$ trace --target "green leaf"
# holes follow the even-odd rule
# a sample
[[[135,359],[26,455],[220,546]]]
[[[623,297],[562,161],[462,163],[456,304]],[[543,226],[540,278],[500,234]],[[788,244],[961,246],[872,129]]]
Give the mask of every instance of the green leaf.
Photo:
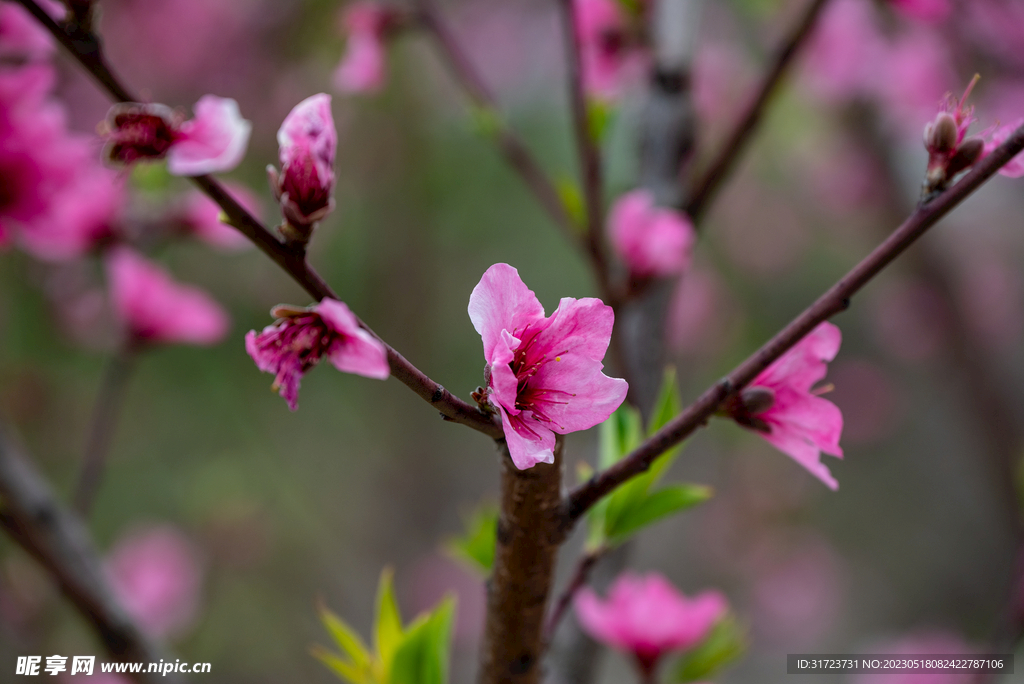
[[[727,616],[718,622],[703,642],[680,659],[675,668],[672,682],[691,682],[710,678],[726,665],[740,658],[747,649],[747,640],[744,627],[743,629],[732,616]]]
[[[393,582],[393,569],[385,568],[382,572],[378,587],[376,620],[375,625],[375,646],[385,673],[389,672],[389,666],[403,638],[403,631],[401,618],[394,593]]]
[[[420,616],[410,625],[396,651],[390,669],[388,684],[446,684],[448,679],[449,647],[455,602],[454,597],[447,597],[432,613]]]
[[[609,520],[605,532],[612,543],[619,543],[635,532],[663,518],[708,500],[712,495],[712,489],[703,485],[682,484],[667,486],[645,497],[621,513],[617,518]]]
[[[485,576],[489,575],[493,566],[496,544],[496,538],[499,508],[491,503],[478,508],[466,521],[466,532],[463,536],[449,540],[446,545],[446,549],[451,556],[468,564],[472,569],[481,573]]]
[[[369,668],[371,657],[366,646],[359,635],[339,617],[322,605],[319,610],[321,620],[339,648],[352,662],[357,669]]]
[[[360,667],[350,662],[344,660],[337,655],[320,646],[314,646],[311,654],[323,663],[342,679],[346,680],[352,684],[372,684],[372,680],[368,668],[364,667]]]

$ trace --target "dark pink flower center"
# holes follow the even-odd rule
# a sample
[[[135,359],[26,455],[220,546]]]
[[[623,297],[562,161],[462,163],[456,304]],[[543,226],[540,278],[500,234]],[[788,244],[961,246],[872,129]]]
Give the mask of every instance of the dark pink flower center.
[[[517,409],[530,411],[535,420],[555,424],[553,420],[546,413],[552,405],[567,405],[574,394],[563,390],[538,386],[534,378],[544,365],[551,362],[560,362],[560,357],[567,349],[552,355],[537,350],[540,332],[527,336],[529,325],[522,331],[521,342],[515,353],[510,365],[517,379],[517,393],[515,405]],[[524,422],[520,421],[524,428],[535,434]]]
[[[320,177],[317,162],[314,158],[312,152],[307,148],[298,152],[283,169],[280,188],[281,194],[287,194],[289,201],[295,205],[303,216],[311,216],[329,205],[331,188],[329,183],[325,183]]]
[[[178,140],[178,133],[164,117],[143,111],[129,111],[118,113],[113,120],[113,129],[110,133],[110,144],[107,151],[108,159],[123,164],[129,164],[142,159],[159,159],[165,156],[170,147]]]

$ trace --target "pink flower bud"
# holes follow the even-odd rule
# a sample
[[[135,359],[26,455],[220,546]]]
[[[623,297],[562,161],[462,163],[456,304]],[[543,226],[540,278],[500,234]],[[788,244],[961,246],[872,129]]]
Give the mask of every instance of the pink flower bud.
[[[1009,125],[997,128],[992,134],[989,140],[985,143],[983,155],[989,154],[997,147],[1003,144],[1009,137],[1012,132],[1024,124],[1024,118],[1021,118]],[[1024,151],[1014,157],[999,170],[999,173],[1010,178],[1017,178],[1024,177]]]
[[[183,176],[195,176],[234,169],[243,158],[251,130],[251,123],[241,118],[237,104],[234,100],[206,95],[195,104],[195,118],[185,122],[182,115],[161,104],[120,103],[111,108],[104,126],[104,136],[108,139],[103,156],[114,165],[128,165],[140,161],[167,159],[170,173]]]
[[[686,215],[671,209],[655,207],[652,193],[644,190],[636,190],[621,197],[613,207],[610,215],[608,227],[613,247],[635,277],[651,277],[676,275],[688,268],[696,235],[692,224]]]
[[[298,104],[287,116],[278,132],[278,137],[281,171],[268,167],[271,187],[281,206],[286,223],[282,230],[290,241],[307,242],[314,225],[334,209],[333,193],[335,184],[334,165],[337,135],[331,111],[331,96],[322,93],[310,97]]]

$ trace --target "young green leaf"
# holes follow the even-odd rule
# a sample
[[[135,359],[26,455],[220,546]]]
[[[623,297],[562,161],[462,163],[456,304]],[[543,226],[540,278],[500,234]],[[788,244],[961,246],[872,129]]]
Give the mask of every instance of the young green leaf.
[[[672,682],[691,682],[707,679],[714,675],[725,666],[741,657],[746,650],[747,642],[745,631],[733,617],[727,615],[713,629],[703,642],[680,659],[675,668]]]
[[[709,487],[691,484],[680,484],[667,486],[645,497],[634,505],[624,511],[617,517],[608,521],[606,533],[613,544],[620,543],[637,531],[663,518],[703,502],[711,497],[712,491]]]
[[[448,677],[449,645],[455,602],[454,598],[448,596],[432,613],[420,616],[408,628],[392,660],[387,684],[446,684]]]
[[[393,569],[385,568],[382,572],[378,587],[375,632],[375,645],[382,664],[386,673],[398,647],[403,638],[402,621],[394,593],[393,582]]]
[[[319,608],[321,620],[339,648],[352,662],[358,668],[370,667],[371,657],[366,646],[359,635],[339,617],[322,605]]]
[[[489,575],[494,561],[498,516],[498,507],[489,504],[480,507],[471,515],[466,524],[467,530],[463,536],[451,539],[446,545],[446,549],[451,556],[466,563],[474,570],[485,576]]]
[[[334,653],[320,646],[314,646],[311,650],[313,656],[322,662],[342,679],[354,684],[374,684],[368,667],[360,667],[343,659]]]

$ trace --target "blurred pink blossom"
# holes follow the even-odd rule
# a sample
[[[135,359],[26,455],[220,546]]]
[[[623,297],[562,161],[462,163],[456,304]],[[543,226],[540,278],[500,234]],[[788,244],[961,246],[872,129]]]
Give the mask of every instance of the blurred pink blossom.
[[[185,121],[180,113],[158,104],[120,103],[111,108],[104,126],[104,132],[107,142],[103,157],[117,165],[129,165],[138,161],[149,161],[167,158],[169,172],[174,175],[195,176],[231,170],[239,164],[244,156],[251,131],[251,123],[242,119],[236,101],[206,94],[194,106],[195,118]]]
[[[609,590],[608,598],[603,601],[587,586],[577,593],[574,603],[576,614],[583,629],[594,638],[619,650],[631,653],[646,676],[652,673],[662,657],[670,652],[689,649],[698,644],[706,637],[715,623],[723,617],[727,609],[726,597],[715,591],[705,591],[691,599],[680,593],[663,577],[655,573],[636,575],[627,572],[619,576]]]
[[[67,131],[64,108],[49,96],[55,77],[52,67],[42,63],[0,70],[0,184],[4,189],[0,202],[0,235],[8,242],[13,236],[22,247],[38,258],[49,260],[64,260],[79,256],[100,239],[107,236],[123,202],[122,183],[109,171],[101,168],[88,138]]]
[[[334,165],[337,142],[337,134],[331,111],[331,96],[321,93],[307,98],[294,107],[282,123],[277,135],[281,168],[280,174],[271,166],[267,167],[271,186],[287,222],[307,238],[312,226],[334,209],[333,195],[335,183]]]
[[[858,0],[834,0],[824,11],[806,47],[803,71],[812,92],[828,102],[843,101],[855,98],[870,90],[874,80],[883,77],[884,71],[877,69],[886,48],[885,39],[878,26],[877,18],[871,3]]]
[[[748,90],[753,77],[753,70],[749,60],[736,43],[728,41],[701,42],[694,61],[692,76],[693,82],[692,89],[695,109],[702,122],[708,125],[718,125],[729,122],[735,115],[737,103],[744,97],[748,97]]]
[[[533,292],[524,284],[515,268],[499,262],[488,269],[472,292],[468,310],[475,329],[481,335],[488,368],[487,397],[500,414],[509,452],[516,468],[523,469],[554,461],[555,433],[564,434],[587,429],[604,421],[624,401],[628,385],[625,380],[604,376],[602,361],[610,341],[614,319],[613,309],[596,298],[562,298],[556,311],[546,319],[542,306]]]
[[[198,553],[189,540],[175,526],[161,525],[135,529],[118,540],[108,557],[107,568],[112,586],[119,601],[145,632],[156,639],[182,635],[190,629],[198,616],[202,578],[201,564]]]
[[[997,147],[1003,144],[1009,137],[1012,132],[1024,124],[1024,118],[1021,118],[1008,125],[998,127],[991,135],[985,144],[984,151],[985,155],[989,154]],[[999,173],[1010,178],[1017,178],[1024,177],[1024,152],[1021,152],[1000,168]]]
[[[967,35],[972,36],[977,46],[987,53],[1018,67],[1024,65],[1024,5],[1014,0],[974,0],[960,4],[961,11],[966,15],[964,20],[958,23],[957,29]]]
[[[12,2],[0,2],[0,59],[21,59],[35,60],[47,57],[54,51],[54,42],[49,33],[22,7]],[[45,8],[47,3],[41,3]]]
[[[747,387],[727,401],[724,410],[741,425],[756,431],[771,444],[788,455],[834,491],[839,485],[821,460],[822,452],[842,458],[843,453],[839,443],[843,425],[843,416],[835,405],[817,395],[812,388],[827,372],[826,362],[833,360],[840,347],[842,333],[834,324],[823,322],[755,378]]]
[[[1023,330],[1020,312],[1024,310],[1024,284],[1019,270],[1009,263],[1003,254],[978,250],[973,254],[961,253],[959,285],[957,295],[960,310],[980,347],[993,351],[1009,351],[1019,347]]]
[[[334,74],[334,84],[340,91],[350,93],[369,93],[378,91],[384,84],[386,76],[386,47],[384,41],[385,33],[392,15],[392,10],[373,0],[357,0],[342,8],[342,24],[347,36],[346,51]]]
[[[194,189],[189,191],[182,199],[180,210],[180,219],[187,230],[203,241],[217,248],[234,251],[248,248],[253,245],[240,231],[224,223],[220,219],[222,212],[221,208],[203,192]],[[260,202],[257,196],[248,188],[239,184],[227,182],[224,186],[228,193],[253,215],[259,217],[261,210]]]
[[[380,341],[361,328],[355,316],[343,302],[327,298],[309,308],[277,306],[270,313],[279,319],[259,333],[251,330],[245,337],[245,349],[261,371],[276,374],[273,386],[286,401],[292,411],[297,410],[298,392],[302,376],[325,356],[338,370],[377,379],[386,379],[390,373],[386,349]]]
[[[666,323],[666,336],[669,346],[678,353],[691,354],[715,354],[723,348],[736,321],[736,305],[725,284],[715,271],[695,266],[677,284],[668,311]]]
[[[634,46],[630,33],[629,18],[625,13],[622,5],[616,0],[574,0],[575,29],[579,38],[583,85],[586,93],[591,97],[602,100],[613,100],[619,95],[629,77],[638,74],[646,59],[645,53]]]
[[[229,328],[228,315],[208,294],[197,288],[176,283],[164,269],[144,258],[130,248],[122,246],[112,249],[105,258],[114,310],[134,340],[144,342],[184,343],[199,345],[212,345],[223,339]]]
[[[890,40],[878,63],[874,65],[875,72],[868,93],[879,101],[887,118],[901,131],[909,133],[919,131],[920,122],[934,114],[935,107],[959,80],[956,72],[951,63],[948,42],[932,29],[915,26],[898,34]]]
[[[753,579],[752,616],[753,626],[763,641],[771,644],[812,649],[827,637],[842,616],[846,583],[842,559],[826,539],[808,535],[789,540],[777,533],[770,533],[757,544],[748,562],[742,563]]]
[[[611,209],[608,230],[615,251],[636,278],[679,275],[689,267],[696,236],[692,223],[686,215],[672,209],[655,207],[653,194],[643,189],[630,192],[619,198]]]
[[[889,0],[890,4],[898,11],[909,18],[931,23],[940,22],[949,16],[953,8],[948,0]]]

